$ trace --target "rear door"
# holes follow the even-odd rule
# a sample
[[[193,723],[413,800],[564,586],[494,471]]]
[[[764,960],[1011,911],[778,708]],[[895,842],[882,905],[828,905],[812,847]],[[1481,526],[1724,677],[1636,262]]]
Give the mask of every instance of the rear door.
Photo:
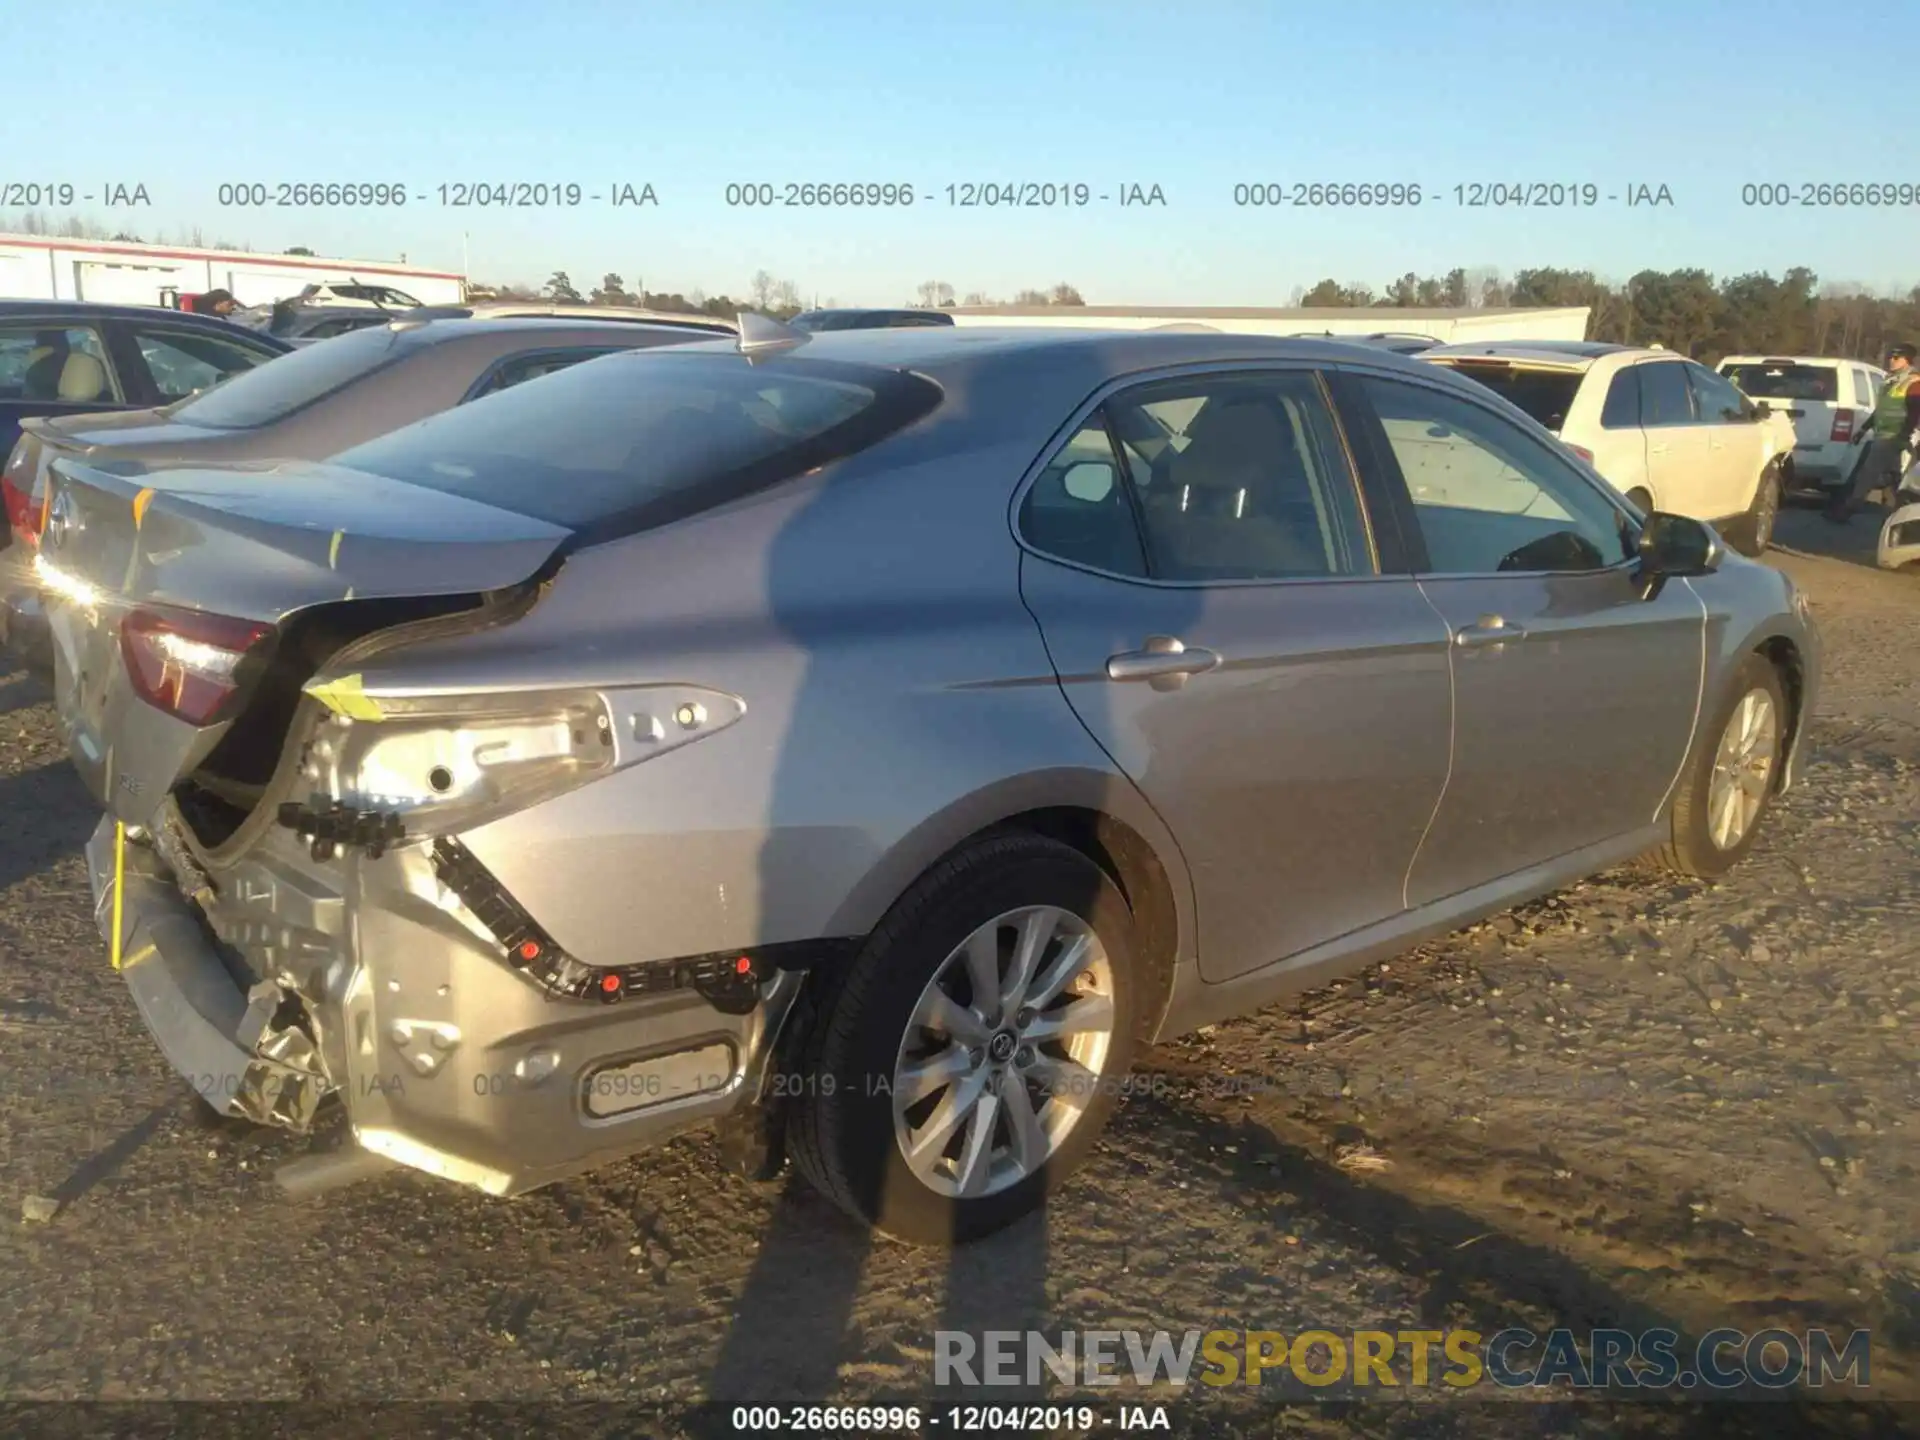
[[[1720,517],[1711,430],[1699,420],[1684,362],[1676,359],[1645,362],[1634,367],[1640,380],[1641,420],[1646,439],[1647,473],[1656,508],[1708,520]]]
[[[1714,517],[1730,517],[1743,514],[1752,506],[1759,477],[1776,449],[1771,426],[1762,420],[1756,407],[1725,378],[1696,363],[1684,362],[1693,395],[1697,418],[1708,433],[1708,451],[1713,487]]]
[[[1380,375],[1359,380],[1361,453],[1380,487],[1398,491],[1420,587],[1448,625],[1454,719],[1449,780],[1408,878],[1407,901],[1416,908],[1644,828],[1658,815],[1688,750],[1701,690],[1705,607],[1685,584],[1669,584],[1652,602],[1640,599],[1632,578],[1634,533],[1625,511],[1552,446],[1490,408],[1431,384]],[[1432,463],[1435,449],[1451,450],[1451,468],[1463,479],[1444,506],[1422,498],[1407,481]]]
[[[0,461],[18,440],[20,420],[36,416],[58,416],[121,408],[130,402],[112,364],[106,336],[98,326],[53,318],[42,320],[28,318],[0,321]]]
[[[1200,972],[1213,982],[1254,970],[1401,911],[1407,869],[1445,781],[1450,711],[1446,632],[1398,561],[1393,532],[1372,526],[1321,376],[1306,368],[1212,371],[1126,386],[1080,416],[1033,477],[1018,504],[1022,593],[1040,625],[1069,704],[1167,822],[1178,840],[1195,887]]]

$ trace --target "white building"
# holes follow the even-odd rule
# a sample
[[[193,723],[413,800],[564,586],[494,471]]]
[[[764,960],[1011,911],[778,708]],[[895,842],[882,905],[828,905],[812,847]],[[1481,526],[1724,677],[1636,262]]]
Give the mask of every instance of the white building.
[[[458,304],[464,300],[464,278],[455,273],[381,261],[367,261],[0,233],[0,298],[80,300],[121,304],[160,305],[167,289],[185,294],[225,288],[244,306],[267,304],[298,293],[306,284],[355,279],[396,288],[425,304]]]
[[[1296,308],[1069,306],[964,306],[949,308],[957,325],[1025,326],[1042,325],[1141,330],[1175,327],[1232,333],[1294,336],[1332,333],[1338,335],[1387,333],[1426,336],[1442,343],[1521,339],[1584,340],[1590,311],[1587,307],[1423,309],[1407,308]]]

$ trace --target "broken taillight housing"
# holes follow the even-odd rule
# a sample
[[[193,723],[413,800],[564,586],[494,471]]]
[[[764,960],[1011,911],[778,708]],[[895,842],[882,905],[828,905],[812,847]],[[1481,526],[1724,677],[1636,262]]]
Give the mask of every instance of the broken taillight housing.
[[[144,607],[129,612],[120,623],[120,643],[129,678],[139,698],[197,728],[214,722],[237,690],[235,672],[249,653],[272,633],[272,627],[258,622],[191,611],[170,611]]]
[[[3,502],[8,530],[20,543],[31,545],[37,541],[37,520],[28,487],[31,483],[29,470],[31,442],[23,435],[14,448],[0,476],[0,502]]]
[[[455,834],[558,796],[631,765],[676,749],[729,726],[745,712],[743,702],[724,693],[687,685],[460,694],[361,693],[346,699],[334,684],[318,681],[308,692],[335,710],[330,723],[318,727],[302,755],[303,780],[310,791],[366,811],[396,814],[412,836]]]

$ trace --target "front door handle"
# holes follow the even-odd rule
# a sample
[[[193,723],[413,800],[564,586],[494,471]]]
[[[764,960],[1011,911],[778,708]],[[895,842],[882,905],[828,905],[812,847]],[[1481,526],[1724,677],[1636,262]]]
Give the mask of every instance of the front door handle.
[[[1141,650],[1120,653],[1110,657],[1106,665],[1107,677],[1115,682],[1146,680],[1157,690],[1177,689],[1191,676],[1211,671],[1221,665],[1221,656],[1215,651],[1198,647],[1188,647],[1175,636],[1151,636]]]
[[[1484,615],[1476,622],[1457,631],[1455,635],[1455,643],[1463,648],[1486,648],[1524,639],[1527,633],[1523,627],[1509,623],[1497,615]]]

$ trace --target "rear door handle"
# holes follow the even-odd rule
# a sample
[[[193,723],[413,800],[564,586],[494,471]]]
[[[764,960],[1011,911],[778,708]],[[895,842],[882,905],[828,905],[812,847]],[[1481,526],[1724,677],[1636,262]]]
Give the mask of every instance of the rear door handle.
[[[1461,628],[1455,635],[1455,643],[1463,648],[1486,648],[1524,639],[1527,633],[1523,627],[1506,622],[1499,615],[1485,615],[1472,625]]]
[[[1108,679],[1119,682],[1146,680],[1157,690],[1177,689],[1191,676],[1211,671],[1221,665],[1221,656],[1215,651],[1198,647],[1188,647],[1175,636],[1151,636],[1141,650],[1116,654],[1107,660],[1106,671]]]

